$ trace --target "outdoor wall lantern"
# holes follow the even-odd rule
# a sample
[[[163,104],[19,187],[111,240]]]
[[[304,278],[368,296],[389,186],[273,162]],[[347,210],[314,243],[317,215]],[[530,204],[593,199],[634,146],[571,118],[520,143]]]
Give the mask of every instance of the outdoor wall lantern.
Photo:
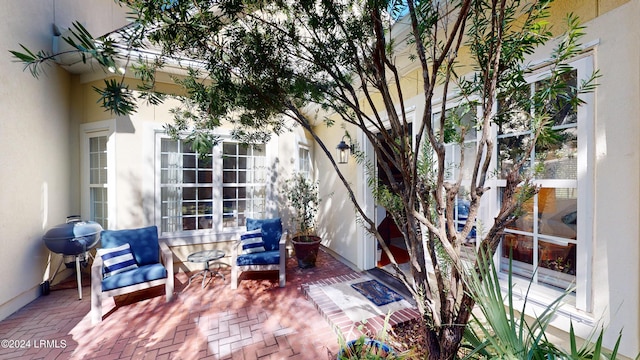
[[[339,143],[336,148],[337,149],[337,153],[338,163],[340,164],[344,164],[348,163],[348,160],[350,155],[353,151],[353,145],[349,145],[345,142],[345,138],[349,138],[350,139],[348,135],[344,135]]]

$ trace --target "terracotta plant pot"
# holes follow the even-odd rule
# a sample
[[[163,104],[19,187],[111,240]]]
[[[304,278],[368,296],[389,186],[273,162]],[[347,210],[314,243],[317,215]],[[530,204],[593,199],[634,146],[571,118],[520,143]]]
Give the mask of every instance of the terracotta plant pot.
[[[315,267],[316,260],[318,251],[320,246],[321,239],[317,236],[295,236],[292,240],[295,252],[296,257],[300,268],[310,268]]]

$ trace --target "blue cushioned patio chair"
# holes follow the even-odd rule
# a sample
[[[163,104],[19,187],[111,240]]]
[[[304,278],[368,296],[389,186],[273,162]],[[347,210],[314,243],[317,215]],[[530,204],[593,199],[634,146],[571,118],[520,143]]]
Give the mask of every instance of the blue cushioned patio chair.
[[[158,231],[156,225],[138,229],[116,230],[104,230],[101,234],[101,246],[91,268],[91,319],[94,324],[102,321],[102,296],[110,297],[133,292],[161,285],[165,285],[166,299],[167,303],[173,299],[174,284],[173,261],[172,253],[166,243],[158,240]],[[102,251],[103,255],[99,256]]]
[[[237,289],[239,277],[245,271],[269,271],[271,270],[279,272],[279,286],[284,287],[286,282],[285,265],[286,261],[285,250],[287,234],[282,228],[282,224],[279,217],[274,219],[247,219],[246,224],[247,231],[261,229],[261,233],[265,251],[249,253],[242,253],[242,244],[241,239],[237,241],[232,250],[231,285],[232,289]]]

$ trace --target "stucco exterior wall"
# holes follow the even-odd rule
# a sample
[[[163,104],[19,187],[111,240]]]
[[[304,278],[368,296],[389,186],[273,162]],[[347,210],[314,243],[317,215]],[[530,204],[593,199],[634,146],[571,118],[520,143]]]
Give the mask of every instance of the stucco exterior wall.
[[[63,28],[69,26],[73,20],[84,21],[93,33],[102,33],[125,24],[122,10],[110,0],[88,2],[80,0],[25,0],[3,2],[0,14],[0,79],[0,106],[3,116],[0,126],[0,196],[3,205],[0,209],[0,318],[1,320],[40,295],[40,283],[53,273],[59,261],[57,256],[52,259],[49,267],[49,253],[40,238],[51,226],[64,222],[66,216],[79,212],[77,190],[77,167],[73,161],[77,154],[78,131],[71,108],[75,100],[72,91],[73,76],[57,66],[50,67],[40,79],[34,79],[28,72],[23,72],[22,65],[14,62],[8,50],[20,50],[18,44],[22,43],[33,49],[51,50],[54,23]]]
[[[602,73],[596,96],[596,115],[593,131],[595,139],[594,150],[595,157],[593,203],[586,203],[594,208],[594,249],[593,274],[594,316],[602,316],[609,325],[606,342],[611,346],[619,331],[623,331],[622,351],[626,356],[634,357],[640,350],[640,326],[638,315],[640,304],[640,289],[638,285],[638,275],[640,271],[640,229],[639,225],[640,177],[639,171],[640,139],[640,123],[638,119],[640,112],[640,53],[637,45],[640,39],[640,28],[637,20],[640,13],[640,1],[633,1],[611,11],[588,23],[587,38],[599,41],[596,51],[596,66]],[[617,28],[624,31],[611,31]]]

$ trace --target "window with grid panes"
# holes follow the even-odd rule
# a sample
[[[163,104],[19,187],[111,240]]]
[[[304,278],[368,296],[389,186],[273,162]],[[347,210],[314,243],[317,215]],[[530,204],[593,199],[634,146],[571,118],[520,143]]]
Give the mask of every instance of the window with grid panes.
[[[298,150],[298,172],[304,175],[306,179],[311,179],[311,168],[310,149],[305,146],[300,146]]]
[[[533,134],[531,124],[532,110],[523,108],[501,116],[508,116],[511,121],[498,122],[498,175],[503,180],[506,172],[516,163],[524,158],[525,164],[523,171],[532,171],[535,175],[535,184],[540,187],[539,192],[523,205],[523,215],[506,229],[503,238],[500,266],[502,271],[508,271],[510,253],[513,259],[513,273],[533,280],[535,283],[565,289],[575,282],[578,265],[577,254],[579,243],[577,227],[578,211],[578,114],[570,105],[556,109],[557,114],[551,119],[553,128],[553,139],[539,138],[532,153],[525,153],[523,149],[533,140]],[[534,81],[519,93],[503,97],[498,104],[498,114],[505,107],[505,101],[517,101],[518,97],[532,96],[545,80]],[[568,73],[565,80],[570,84],[566,90],[568,94],[576,88],[578,80],[578,70]],[[548,103],[548,107],[558,107],[556,103]],[[505,188],[499,187],[500,193]]]
[[[210,230],[221,231],[225,229],[244,226],[246,217],[263,217],[265,209],[266,175],[265,154],[264,145],[247,146],[226,140],[214,148],[212,154],[201,156],[194,151],[189,144],[183,141],[166,138],[160,138],[160,172],[161,232],[170,233],[187,231]]]
[[[108,136],[99,136],[89,138],[89,199],[90,203],[89,212],[90,219],[100,224],[104,229],[108,229],[108,200],[107,175],[108,171],[107,166],[107,148]]]
[[[222,159],[222,197],[223,227],[228,228],[243,226],[246,218],[261,218],[265,213],[265,207],[267,172],[265,150],[264,145],[252,145],[248,146],[232,142],[223,143]]]

